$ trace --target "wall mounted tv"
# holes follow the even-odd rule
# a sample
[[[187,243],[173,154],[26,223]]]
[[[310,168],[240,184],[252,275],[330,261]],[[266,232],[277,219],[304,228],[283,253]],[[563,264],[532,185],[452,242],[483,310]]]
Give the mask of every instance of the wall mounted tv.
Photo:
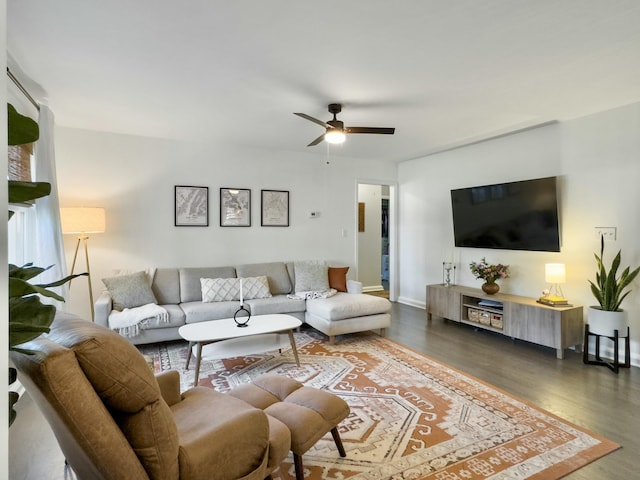
[[[455,247],[465,247],[560,252],[560,244],[556,184],[556,177],[535,179],[451,190]]]

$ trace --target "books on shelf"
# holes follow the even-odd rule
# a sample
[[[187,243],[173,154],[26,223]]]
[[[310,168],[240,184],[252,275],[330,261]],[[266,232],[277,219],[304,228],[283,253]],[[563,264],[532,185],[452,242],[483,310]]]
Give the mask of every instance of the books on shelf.
[[[490,307],[491,308],[501,309],[503,308],[503,304],[502,302],[488,299],[483,299],[478,302],[478,306]]]
[[[553,296],[543,296],[538,299],[537,302],[544,305],[556,307],[566,306],[570,306],[567,299],[561,297]]]

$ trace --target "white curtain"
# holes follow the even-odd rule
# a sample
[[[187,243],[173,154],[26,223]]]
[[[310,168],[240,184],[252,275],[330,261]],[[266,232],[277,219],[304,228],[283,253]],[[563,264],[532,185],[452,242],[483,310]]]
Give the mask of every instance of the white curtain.
[[[41,105],[38,119],[40,134],[39,139],[36,145],[35,180],[51,183],[51,194],[36,201],[36,226],[37,238],[34,264],[43,267],[53,265],[50,269],[35,279],[38,283],[48,283],[59,280],[67,275],[66,261],[60,221],[59,199],[57,183],[54,142],[54,115],[46,105]],[[68,283],[54,290],[66,299],[69,291]],[[60,310],[65,310],[64,304],[56,301],[52,301]]]

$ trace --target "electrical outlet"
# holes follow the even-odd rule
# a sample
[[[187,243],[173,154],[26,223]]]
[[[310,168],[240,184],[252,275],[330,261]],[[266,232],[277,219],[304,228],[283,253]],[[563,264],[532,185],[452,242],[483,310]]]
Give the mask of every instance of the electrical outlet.
[[[595,227],[596,236],[599,240],[603,236],[605,241],[609,241],[616,240],[617,236],[617,227]]]

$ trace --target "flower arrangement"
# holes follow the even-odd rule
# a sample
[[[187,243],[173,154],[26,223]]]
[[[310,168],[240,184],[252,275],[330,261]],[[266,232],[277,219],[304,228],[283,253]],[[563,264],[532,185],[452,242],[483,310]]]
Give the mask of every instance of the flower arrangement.
[[[478,279],[482,279],[490,283],[494,283],[497,279],[506,278],[509,276],[509,266],[501,264],[491,265],[487,263],[484,257],[483,257],[480,262],[472,262],[470,265],[471,273]]]

